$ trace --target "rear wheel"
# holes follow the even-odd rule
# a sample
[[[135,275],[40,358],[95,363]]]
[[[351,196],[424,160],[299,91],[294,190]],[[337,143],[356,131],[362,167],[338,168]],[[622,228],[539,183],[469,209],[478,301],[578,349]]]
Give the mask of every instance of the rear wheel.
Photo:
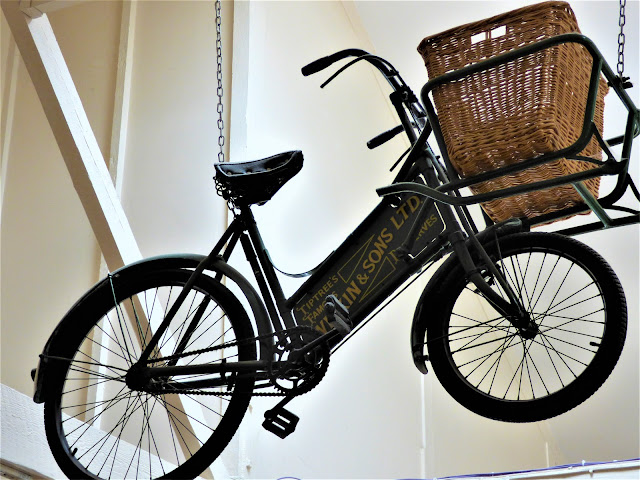
[[[54,360],[49,381],[54,384],[45,406],[45,428],[53,455],[64,473],[71,478],[192,478],[201,474],[228,444],[238,427],[249,404],[254,384],[253,376],[235,377],[209,373],[146,381],[135,379],[130,372],[148,341],[192,273],[185,270],[161,270],[143,273],[125,270],[105,281],[78,306],[63,328],[64,345],[56,349],[55,356],[69,360]],[[256,359],[256,351],[251,324],[242,306],[226,287],[209,277],[200,276],[149,359],[157,360],[152,366],[217,364]],[[180,391],[181,383],[189,383],[188,389]],[[175,359],[175,352],[186,354]]]
[[[536,325],[534,332],[522,332],[492,307],[472,283],[467,281],[463,269],[457,262],[448,264],[446,274],[428,286],[421,315],[414,328],[414,352],[427,354],[434,372],[445,389],[460,403],[472,411],[489,418],[512,422],[537,421],[563,413],[583,402],[602,385],[613,369],[621,353],[626,333],[626,304],[622,287],[614,272],[601,256],[585,245],[571,238],[549,233],[523,233],[506,237],[485,247]],[[506,299],[506,295],[489,274],[484,274],[493,289]]]

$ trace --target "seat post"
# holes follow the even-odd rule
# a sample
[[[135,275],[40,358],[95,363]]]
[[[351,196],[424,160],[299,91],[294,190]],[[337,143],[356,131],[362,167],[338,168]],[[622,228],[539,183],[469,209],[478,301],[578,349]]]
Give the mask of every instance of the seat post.
[[[292,328],[297,326],[293,316],[285,304],[286,298],[266,248],[252,212],[249,206],[241,206],[239,216],[248,235],[242,234],[241,242],[247,258],[252,268],[276,331],[280,323],[279,318],[283,319],[285,328]]]

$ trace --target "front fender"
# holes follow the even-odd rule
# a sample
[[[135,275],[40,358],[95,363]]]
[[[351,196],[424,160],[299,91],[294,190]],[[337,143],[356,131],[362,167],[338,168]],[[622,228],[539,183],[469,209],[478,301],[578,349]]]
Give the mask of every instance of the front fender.
[[[458,257],[453,253],[443,263],[433,275],[422,293],[416,306],[412,323],[410,337],[412,357],[417,369],[424,374],[428,373],[426,363],[427,359],[424,354],[424,334],[427,322],[437,320],[422,314],[423,308],[431,303],[440,301],[441,296],[439,289],[447,275],[460,264]],[[481,245],[485,246],[497,238],[524,231],[525,227],[519,219],[512,219],[491,226],[478,234],[477,238]],[[466,240],[467,245],[473,253],[473,248],[470,244],[470,240]]]
[[[70,323],[74,313],[83,307],[93,294],[103,288],[110,280],[107,276],[88,290],[70,309],[60,321],[50,336],[41,354],[34,376],[34,402],[42,403],[46,400],[48,389],[46,372],[51,360],[61,350],[65,337],[65,330],[71,327]],[[265,306],[260,296],[246,278],[221,258],[213,258],[208,261],[206,271],[224,275],[241,290],[252,310],[259,335],[270,335],[273,331]],[[191,269],[196,267],[208,257],[197,254],[174,254],[147,258],[125,266],[111,273],[113,277],[125,271],[129,273],[133,271],[152,271],[160,269]],[[266,343],[260,342],[260,358],[268,354],[268,349]]]

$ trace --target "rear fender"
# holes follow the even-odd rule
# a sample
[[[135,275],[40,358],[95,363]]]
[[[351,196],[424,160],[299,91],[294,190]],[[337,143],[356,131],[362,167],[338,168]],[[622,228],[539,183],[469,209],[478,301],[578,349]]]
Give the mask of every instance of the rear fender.
[[[36,403],[42,403],[47,399],[48,393],[47,370],[53,360],[62,350],[64,343],[65,333],[69,328],[73,328],[72,322],[74,314],[83,308],[92,295],[107,286],[110,280],[106,277],[91,288],[76,302],[60,321],[49,338],[41,354],[37,369],[34,374],[34,393],[33,398]],[[222,274],[238,286],[244,295],[252,310],[259,335],[270,335],[273,331],[264,303],[260,296],[246,278],[220,258],[214,258],[207,267],[206,271]],[[153,271],[159,269],[192,269],[198,266],[206,257],[198,254],[175,254],[148,258],[125,266],[111,273],[111,276],[116,276],[125,271],[129,273],[136,271]],[[260,358],[270,358],[269,340],[260,342]]]

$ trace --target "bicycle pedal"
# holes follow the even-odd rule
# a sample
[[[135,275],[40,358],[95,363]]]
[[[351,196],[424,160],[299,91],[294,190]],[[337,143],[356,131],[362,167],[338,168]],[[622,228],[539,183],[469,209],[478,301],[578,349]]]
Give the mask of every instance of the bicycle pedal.
[[[299,421],[299,417],[291,412],[281,407],[276,407],[265,412],[265,419],[262,425],[266,430],[271,432],[280,438],[283,439],[295,431],[295,429]]]
[[[350,333],[352,329],[352,325],[349,316],[348,310],[333,294],[326,297],[324,306],[328,318],[329,324],[343,336],[343,337]]]

